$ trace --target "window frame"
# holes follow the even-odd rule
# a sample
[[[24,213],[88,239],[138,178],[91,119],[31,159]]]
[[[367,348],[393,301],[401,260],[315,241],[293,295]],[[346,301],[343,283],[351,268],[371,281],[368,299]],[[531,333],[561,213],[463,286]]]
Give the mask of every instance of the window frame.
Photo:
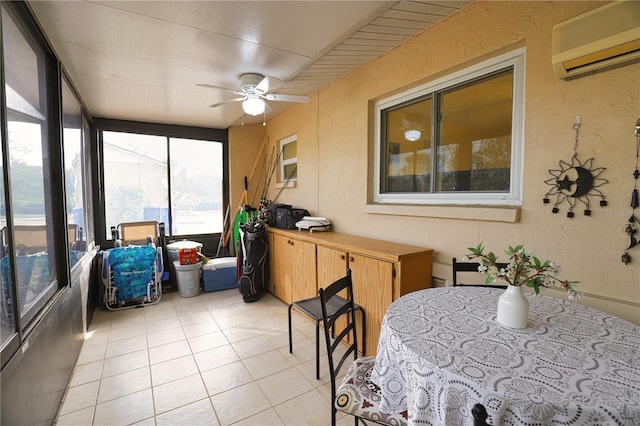
[[[3,122],[5,134],[3,153],[6,160],[4,173],[8,175],[6,190],[7,197],[7,224],[12,283],[14,299],[13,307],[16,317],[16,331],[21,336],[28,334],[32,324],[61,288],[68,284],[66,254],[61,249],[61,242],[66,240],[66,227],[62,227],[64,217],[61,213],[64,203],[61,190],[52,183],[63,178],[61,164],[57,164],[55,159],[61,158],[61,142],[62,125],[60,112],[61,102],[59,95],[61,88],[59,68],[53,54],[39,32],[35,31],[29,16],[25,16],[20,6],[14,7],[10,4],[3,4],[7,13],[20,32],[25,41],[33,51],[42,69],[42,74],[38,77],[43,79],[39,89],[44,99],[40,100],[42,109],[47,112],[41,124],[43,134],[42,145],[42,177],[44,184],[45,226],[47,230],[47,251],[49,279],[30,306],[19,306],[18,278],[16,270],[17,260],[15,233],[16,228],[11,177],[9,126],[10,118],[6,97],[2,106],[4,110]],[[1,83],[6,86],[6,63],[4,63]],[[3,61],[5,52],[3,48]],[[65,229],[64,233],[59,229]]]
[[[167,153],[167,167],[168,179],[170,179],[171,158],[169,150],[169,142],[171,138],[199,140],[222,144],[223,188],[223,206],[228,205],[229,195],[228,184],[229,180],[228,139],[228,130],[187,126],[172,125],[99,118],[95,118],[94,122],[98,136],[98,177],[100,184],[100,199],[95,211],[94,230],[96,243],[105,243],[109,241],[110,246],[113,242],[108,231],[110,225],[106,224],[105,214],[106,210],[104,191],[104,165],[103,132],[107,131],[112,132],[132,133],[144,135],[159,136],[165,138]],[[165,223],[165,229],[167,237],[189,238],[200,235],[214,235],[216,234],[171,235],[171,223]],[[171,194],[168,193],[169,212],[169,222],[173,221],[171,206]]]
[[[295,134],[288,137],[284,138],[279,141],[280,151],[282,153],[282,157],[280,160],[280,170],[279,179],[278,183],[284,185],[285,183],[291,183],[293,186],[293,182],[297,182],[297,178],[298,174],[296,170],[295,177],[291,177],[287,182],[287,176],[285,172],[286,166],[295,165],[296,169],[298,164],[297,147],[297,143],[298,139],[297,134]],[[284,156],[285,146],[292,143],[296,143],[296,156],[289,159],[285,159]]]
[[[90,161],[88,154],[90,125],[85,115],[84,107],[71,82],[66,73],[61,73],[61,88],[67,86],[68,93],[79,106],[79,114],[77,118],[79,119],[79,149],[78,157],[80,164],[80,173],[78,177],[81,179],[80,186],[80,190],[82,194],[83,212],[82,211],[84,227],[77,227],[78,236],[76,240],[84,252],[83,257],[87,255],[93,247],[92,222],[92,218],[89,214],[91,210],[91,203],[87,197],[90,185],[88,172]],[[65,133],[66,127],[64,116],[65,98],[65,89],[61,90],[62,138],[63,177],[65,197],[65,201],[66,213],[68,214],[67,196],[66,192],[67,180],[66,168],[71,165],[66,164],[66,150],[68,146]],[[67,247],[69,251],[69,261],[70,269],[73,270],[76,266],[81,264],[79,257],[74,264],[71,258],[71,248],[74,242],[68,241]],[[72,225],[68,221],[65,214],[65,221],[68,226]]]
[[[379,204],[451,205],[514,206],[522,206],[525,96],[525,74],[526,48],[520,48],[482,62],[446,76],[374,102],[374,135],[373,204]],[[382,170],[384,169],[382,151],[386,146],[383,140],[384,130],[383,111],[430,96],[435,100],[438,94],[499,72],[513,67],[513,85],[511,143],[510,188],[509,192],[466,192],[402,193],[385,193],[380,190],[384,187]],[[438,140],[432,137],[432,157],[436,157]],[[430,130],[434,136],[437,123],[433,122]],[[439,108],[434,103],[434,110]]]

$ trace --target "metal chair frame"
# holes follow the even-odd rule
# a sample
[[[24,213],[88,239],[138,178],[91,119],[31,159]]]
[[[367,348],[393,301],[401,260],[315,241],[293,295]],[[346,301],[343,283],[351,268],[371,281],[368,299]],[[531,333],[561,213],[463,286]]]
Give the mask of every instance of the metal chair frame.
[[[476,286],[494,288],[500,288],[504,289],[508,287],[506,283],[502,285],[498,284],[470,283],[462,283],[458,281],[458,272],[474,272],[478,273],[478,262],[459,262],[454,256],[452,259],[452,281],[454,287],[461,286]],[[496,263],[497,268],[506,268],[508,265],[508,263]]]
[[[320,324],[323,318],[322,313],[320,297],[316,296],[314,297],[292,302],[288,308],[289,353],[293,353],[292,328],[292,307],[313,319],[316,323],[316,378],[320,380]],[[329,317],[335,316],[338,310],[347,300],[339,296],[337,296],[331,300],[327,306],[327,310]],[[354,309],[361,313],[363,327],[362,330],[363,356],[365,355],[364,350],[366,347],[366,327],[363,326],[366,324],[366,315],[364,310],[358,305],[354,304]],[[349,277],[351,273],[349,269],[346,273]]]

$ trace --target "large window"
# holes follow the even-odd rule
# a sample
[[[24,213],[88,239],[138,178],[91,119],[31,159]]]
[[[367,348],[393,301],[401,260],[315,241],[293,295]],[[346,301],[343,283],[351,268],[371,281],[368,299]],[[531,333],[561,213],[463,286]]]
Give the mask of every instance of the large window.
[[[110,236],[110,227],[125,222],[154,220],[165,223],[166,232],[170,235],[189,235],[221,232],[223,219],[223,144],[213,141],[104,130],[102,134],[103,145],[105,202],[105,217],[108,240]]]
[[[380,203],[521,205],[523,125],[524,50],[520,50],[381,101],[376,104],[376,160],[374,201]]]
[[[16,327],[12,302],[14,298],[13,290],[12,286],[5,285],[11,278],[11,264],[9,260],[9,254],[6,249],[5,242],[5,233],[7,229],[7,225],[5,193],[3,156],[0,154],[0,186],[0,228],[2,231],[2,239],[0,247],[1,252],[0,255],[0,348],[4,347],[11,337],[15,336]]]
[[[158,136],[106,131],[103,134],[103,159],[105,198],[105,219],[107,227],[108,237],[110,227],[116,226],[121,223],[157,219],[168,224],[168,179],[166,138]]]
[[[92,167],[92,153],[95,149],[92,150],[95,133],[95,129],[92,127],[86,114],[82,115],[82,136],[83,146],[82,153],[83,163],[84,199],[84,211],[82,216],[85,222],[83,227],[82,238],[86,245],[85,250],[89,250],[93,248],[95,244],[95,223],[94,210],[92,202],[94,198],[94,191],[97,186],[94,181],[93,173],[94,167]],[[77,162],[73,162],[73,168],[77,167]],[[74,218],[77,211],[74,207]]]
[[[2,256],[0,263],[3,290],[2,311],[3,322],[10,321],[16,307],[23,328],[57,290],[54,239],[53,189],[50,164],[48,103],[47,56],[30,36],[10,15],[3,6],[2,11],[2,26],[6,106],[7,110],[6,123],[6,145],[9,192],[10,215],[11,221],[2,227]]]
[[[66,216],[68,227],[68,243],[70,266],[74,266],[86,251],[86,224],[89,223],[85,200],[85,178],[86,174],[84,134],[82,119],[81,106],[65,79],[62,79],[63,142],[66,204]]]
[[[218,233],[222,231],[223,217],[223,156],[222,144],[209,141],[175,138],[169,138],[170,152],[170,181],[172,213],[172,235],[187,235],[211,233]]]

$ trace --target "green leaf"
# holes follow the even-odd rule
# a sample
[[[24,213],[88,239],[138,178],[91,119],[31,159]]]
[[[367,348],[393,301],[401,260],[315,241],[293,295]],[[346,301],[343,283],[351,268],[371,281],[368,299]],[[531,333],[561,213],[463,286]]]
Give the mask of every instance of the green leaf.
[[[481,243],[476,247],[468,247],[468,250],[473,254],[477,256],[481,255],[484,249],[482,246],[482,243]]]

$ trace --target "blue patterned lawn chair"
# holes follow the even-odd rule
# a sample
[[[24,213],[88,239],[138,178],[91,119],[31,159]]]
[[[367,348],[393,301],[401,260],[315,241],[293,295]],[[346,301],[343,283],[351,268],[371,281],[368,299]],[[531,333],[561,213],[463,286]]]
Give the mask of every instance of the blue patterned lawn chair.
[[[19,294],[17,298],[21,313],[25,310],[32,304],[51,281],[49,276],[48,255],[44,252],[26,255],[17,255],[15,259],[16,275],[18,283],[17,289]],[[11,274],[11,265],[9,257],[3,257],[0,261],[0,274],[2,281],[0,295],[3,304],[1,309],[3,321],[7,321],[12,314],[13,310]]]
[[[107,308],[111,310],[115,310],[157,303],[160,299],[162,294],[161,279],[163,272],[162,250],[160,247],[156,248],[151,245],[139,246],[118,247],[102,251],[102,271],[101,276],[104,286],[104,301]]]

